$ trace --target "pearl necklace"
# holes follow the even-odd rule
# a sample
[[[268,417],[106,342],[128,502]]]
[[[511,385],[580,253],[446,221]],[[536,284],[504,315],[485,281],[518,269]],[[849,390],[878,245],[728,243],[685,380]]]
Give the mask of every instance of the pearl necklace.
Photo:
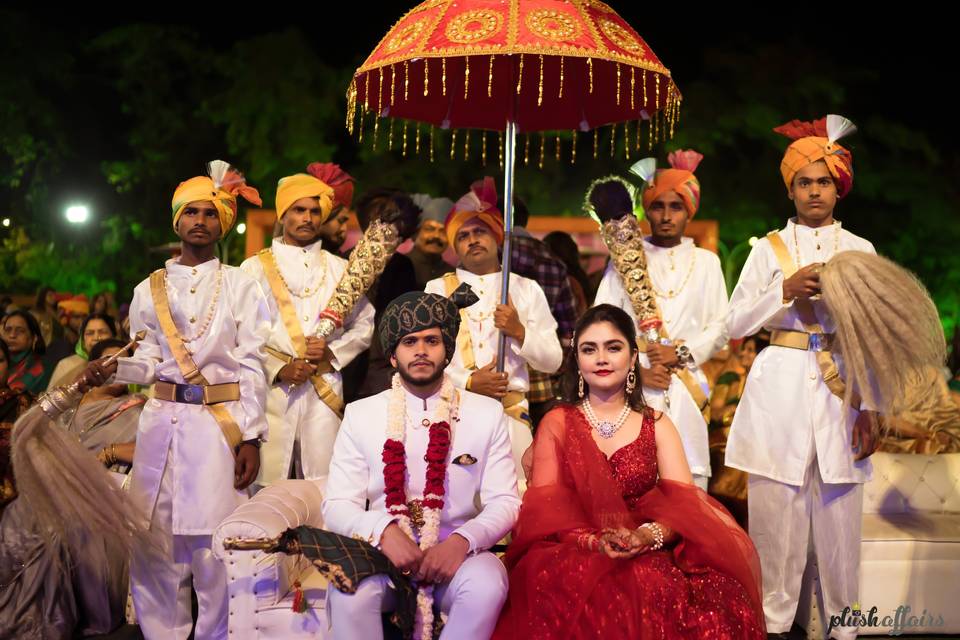
[[[598,434],[601,438],[608,439],[614,436],[617,432],[624,424],[631,411],[629,403],[625,402],[624,407],[619,416],[616,422],[602,421],[598,419],[593,409],[589,399],[584,399],[582,406],[582,410],[591,426]]]
[[[223,268],[221,264],[217,271],[216,288],[207,314],[203,324],[197,334],[189,338],[178,332],[177,337],[183,342],[189,354],[193,356],[193,352],[186,345],[197,341],[205,335],[209,328],[216,311],[218,301],[222,286]],[[169,291],[167,281],[167,273],[165,269],[164,274],[164,286],[167,291],[169,299]],[[190,323],[195,323],[195,316],[189,319]]]

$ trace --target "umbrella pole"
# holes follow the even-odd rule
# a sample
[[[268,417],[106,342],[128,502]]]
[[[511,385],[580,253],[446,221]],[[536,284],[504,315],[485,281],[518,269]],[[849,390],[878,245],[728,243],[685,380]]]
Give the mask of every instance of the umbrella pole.
[[[505,141],[504,176],[504,220],[505,228],[502,261],[502,278],[500,303],[506,305],[509,299],[509,280],[511,265],[511,243],[513,227],[513,197],[515,154],[516,122],[508,120],[506,124]],[[501,331],[499,339],[496,368],[497,372],[504,372],[507,336]]]

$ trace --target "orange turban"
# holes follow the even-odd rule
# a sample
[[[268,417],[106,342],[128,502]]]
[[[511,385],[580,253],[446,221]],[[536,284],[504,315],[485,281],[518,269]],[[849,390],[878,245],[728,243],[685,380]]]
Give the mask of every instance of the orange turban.
[[[278,184],[276,196],[276,211],[278,219],[282,219],[285,213],[293,203],[302,198],[315,197],[319,199],[322,217],[324,221],[333,209],[334,203],[334,190],[324,182],[311,175],[301,173],[281,178]]]
[[[837,186],[837,198],[843,198],[851,190],[853,182],[852,154],[836,142],[839,138],[856,131],[856,127],[848,119],[832,114],[813,122],[805,122],[794,120],[773,130],[795,141],[787,149],[781,163],[781,173],[788,192],[791,190],[793,179],[799,170],[815,162],[824,161]]]
[[[354,192],[354,179],[338,165],[333,163],[324,163],[314,162],[307,166],[307,172],[333,189],[334,209],[341,207],[350,208]]]
[[[467,222],[476,218],[488,226],[496,237],[498,245],[503,243],[505,230],[503,215],[496,207],[497,199],[497,193],[494,179],[486,176],[484,179],[471,184],[471,190],[457,201],[446,218],[445,224],[449,245],[454,246],[457,232]]]
[[[692,217],[698,210],[701,196],[700,183],[693,173],[703,158],[702,154],[692,150],[679,150],[669,154],[667,159],[672,168],[658,170],[652,182],[648,181],[648,185],[644,190],[642,196],[643,208],[647,209],[655,200],[666,192],[673,191],[677,193],[683,201],[688,214]]]
[[[211,202],[217,210],[222,232],[224,236],[232,227],[236,218],[238,206],[237,195],[258,206],[262,204],[257,190],[247,185],[242,174],[223,161],[216,160],[208,164],[208,176],[199,176],[180,183],[173,196],[172,203],[174,231],[186,205],[191,202],[204,201]]]

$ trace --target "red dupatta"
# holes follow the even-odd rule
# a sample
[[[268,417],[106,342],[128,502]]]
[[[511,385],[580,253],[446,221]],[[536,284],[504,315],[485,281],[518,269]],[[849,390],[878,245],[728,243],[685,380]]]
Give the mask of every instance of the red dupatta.
[[[645,522],[655,521],[671,528],[681,539],[671,550],[676,566],[686,574],[702,572],[710,568],[735,580],[742,585],[763,629],[760,561],[750,538],[721,504],[694,485],[662,479],[642,497],[633,511],[627,507],[607,459],[593,441],[589,425],[578,410],[567,405],[549,412],[540,423],[534,445],[532,477],[504,560],[510,572],[511,594],[508,608],[518,613],[539,605],[534,600],[542,571],[568,552],[570,543],[560,542],[564,533],[578,528],[636,527]],[[613,560],[599,553],[591,554],[578,582],[584,603],[600,579],[628,560]],[[519,636],[524,630],[514,627],[513,631]]]

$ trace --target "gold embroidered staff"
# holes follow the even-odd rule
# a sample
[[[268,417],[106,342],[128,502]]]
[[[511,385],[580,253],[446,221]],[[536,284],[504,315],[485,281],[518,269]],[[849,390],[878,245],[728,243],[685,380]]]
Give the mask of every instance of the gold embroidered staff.
[[[39,407],[51,420],[55,420],[65,411],[77,405],[82,395],[80,390],[81,380],[77,380],[72,384],[59,387],[42,394],[38,400]],[[139,331],[133,339],[114,355],[105,360],[103,364],[108,365],[116,361],[124,352],[133,347],[145,337],[147,331]]]
[[[416,208],[395,207],[392,211],[385,212],[382,218],[372,221],[349,257],[346,270],[329,301],[327,308],[321,312],[316,335],[322,338],[330,336],[337,328],[341,327],[360,299],[371,287],[384,270],[387,263],[401,243],[412,234],[416,227]]]

